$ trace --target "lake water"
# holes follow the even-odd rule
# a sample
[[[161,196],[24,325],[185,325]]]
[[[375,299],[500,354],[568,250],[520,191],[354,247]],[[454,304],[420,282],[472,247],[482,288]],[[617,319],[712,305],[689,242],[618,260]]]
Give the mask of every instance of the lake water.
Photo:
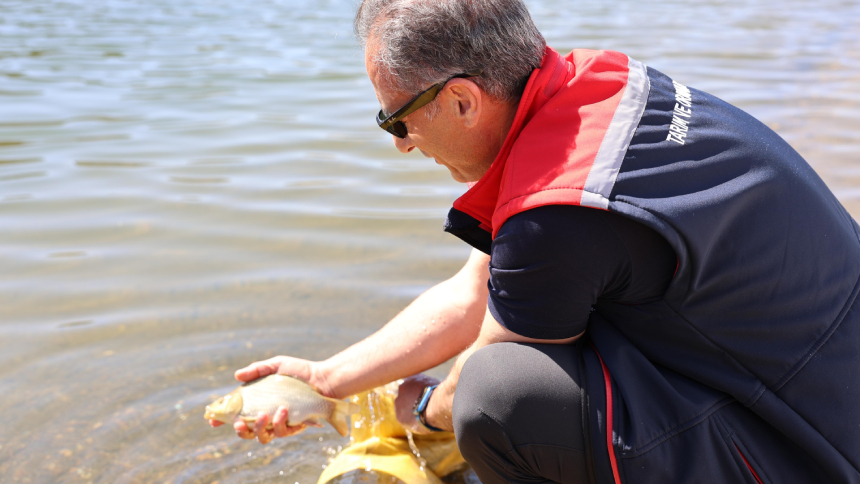
[[[440,229],[451,202],[465,190],[441,167],[420,155],[401,155],[373,121],[378,106],[351,31],[354,0],[64,0],[0,0],[0,416],[0,482],[231,483],[275,482],[313,484],[342,439],[328,426],[265,446],[237,439],[228,429],[210,429],[202,418],[204,404],[233,387],[232,370],[279,353],[320,360],[373,332],[422,291],[456,272],[470,249]],[[706,90],[749,111],[783,136],[810,162],[855,217],[860,215],[860,3],[853,1],[591,1],[527,1],[538,26],[555,49],[594,48],[620,50],[690,86]]]

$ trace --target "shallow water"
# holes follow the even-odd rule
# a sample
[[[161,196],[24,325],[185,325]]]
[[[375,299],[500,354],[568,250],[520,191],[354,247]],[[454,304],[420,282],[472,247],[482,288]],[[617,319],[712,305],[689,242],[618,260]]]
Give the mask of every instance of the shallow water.
[[[209,428],[202,419],[203,405],[234,386],[233,369],[278,353],[320,360],[371,333],[420,292],[453,273],[466,258],[468,247],[440,230],[447,208],[465,188],[451,180],[446,170],[419,155],[401,156],[372,121],[378,107],[351,32],[354,0],[260,0],[251,4],[218,0],[4,0],[0,5],[0,330],[0,482],[205,483],[314,482],[342,439],[328,426],[265,447],[236,439],[229,430]],[[575,47],[619,49],[691,86],[703,89],[742,107],[772,127],[805,156],[856,218],[860,209],[860,4],[850,0],[733,2],[629,1],[611,2],[528,1],[536,22],[552,45],[563,52]]]

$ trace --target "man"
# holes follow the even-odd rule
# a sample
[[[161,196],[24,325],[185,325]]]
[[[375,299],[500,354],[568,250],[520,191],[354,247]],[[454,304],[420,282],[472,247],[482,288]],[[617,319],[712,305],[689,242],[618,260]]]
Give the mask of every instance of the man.
[[[736,108],[616,52],[578,50],[564,56],[547,47],[520,0],[364,0],[355,19],[356,31],[366,48],[366,67],[382,108],[376,120],[403,153],[417,150],[449,169],[455,180],[472,184],[451,210],[445,229],[477,248],[459,274],[427,291],[377,333],[323,362],[311,362],[283,356],[254,364],[235,373],[243,382],[273,372],[296,375],[330,396],[341,397],[426,370],[461,352],[450,375],[441,384],[419,374],[406,379],[397,401],[399,420],[417,432],[454,429],[463,454],[484,482],[646,483],[689,482],[860,482],[860,311],[854,310],[860,272],[859,228],[803,159],[769,129]],[[241,422],[234,425],[239,436],[267,442],[303,429],[286,426],[287,409],[279,409],[268,432],[264,415],[251,430]]]

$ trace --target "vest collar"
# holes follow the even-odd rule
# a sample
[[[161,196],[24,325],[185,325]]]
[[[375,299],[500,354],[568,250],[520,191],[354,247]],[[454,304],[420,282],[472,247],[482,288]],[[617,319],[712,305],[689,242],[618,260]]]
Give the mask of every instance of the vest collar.
[[[575,50],[563,58],[552,48],[547,48],[540,68],[533,72],[526,86],[510,130],[499,153],[485,175],[454,203],[454,209],[473,217],[481,228],[494,237],[503,223],[511,216],[538,206],[565,204],[607,209],[609,196],[630,141],[644,109],[648,94],[649,84],[645,66],[620,53],[609,51]]]
[[[469,215],[479,222],[481,228],[495,235],[492,222],[498,199],[503,173],[512,149],[523,128],[562,86],[573,77],[575,70],[573,64],[560,55],[557,51],[547,46],[540,67],[532,72],[523,93],[513,122],[499,153],[484,176],[476,182],[469,183],[469,190],[454,202],[454,209]]]

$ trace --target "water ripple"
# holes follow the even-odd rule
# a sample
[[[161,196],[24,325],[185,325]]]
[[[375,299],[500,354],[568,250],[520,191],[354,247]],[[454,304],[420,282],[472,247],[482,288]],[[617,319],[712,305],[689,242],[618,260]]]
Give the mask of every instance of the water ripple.
[[[353,39],[351,22],[356,0],[258,0],[252,6],[228,0],[3,0],[0,29],[0,309],[0,412],[8,419],[0,445],[0,474],[5,482],[97,481],[102,482],[314,482],[328,456],[322,447],[340,438],[322,429],[265,448],[204,425],[201,405],[233,385],[231,371],[252,361],[281,353],[320,360],[364,337],[397,313],[412,297],[458,270],[470,249],[440,229],[446,212],[465,187],[452,181],[446,169],[421,156],[400,154],[373,120],[379,106],[364,70],[363,54]],[[575,12],[562,0],[527,0],[531,13],[552,47],[618,49],[686,83],[737,104],[773,128],[807,158],[852,213],[860,215],[860,3],[848,0],[824,0],[814,6],[800,0],[737,3],[666,1],[577,2]]]

